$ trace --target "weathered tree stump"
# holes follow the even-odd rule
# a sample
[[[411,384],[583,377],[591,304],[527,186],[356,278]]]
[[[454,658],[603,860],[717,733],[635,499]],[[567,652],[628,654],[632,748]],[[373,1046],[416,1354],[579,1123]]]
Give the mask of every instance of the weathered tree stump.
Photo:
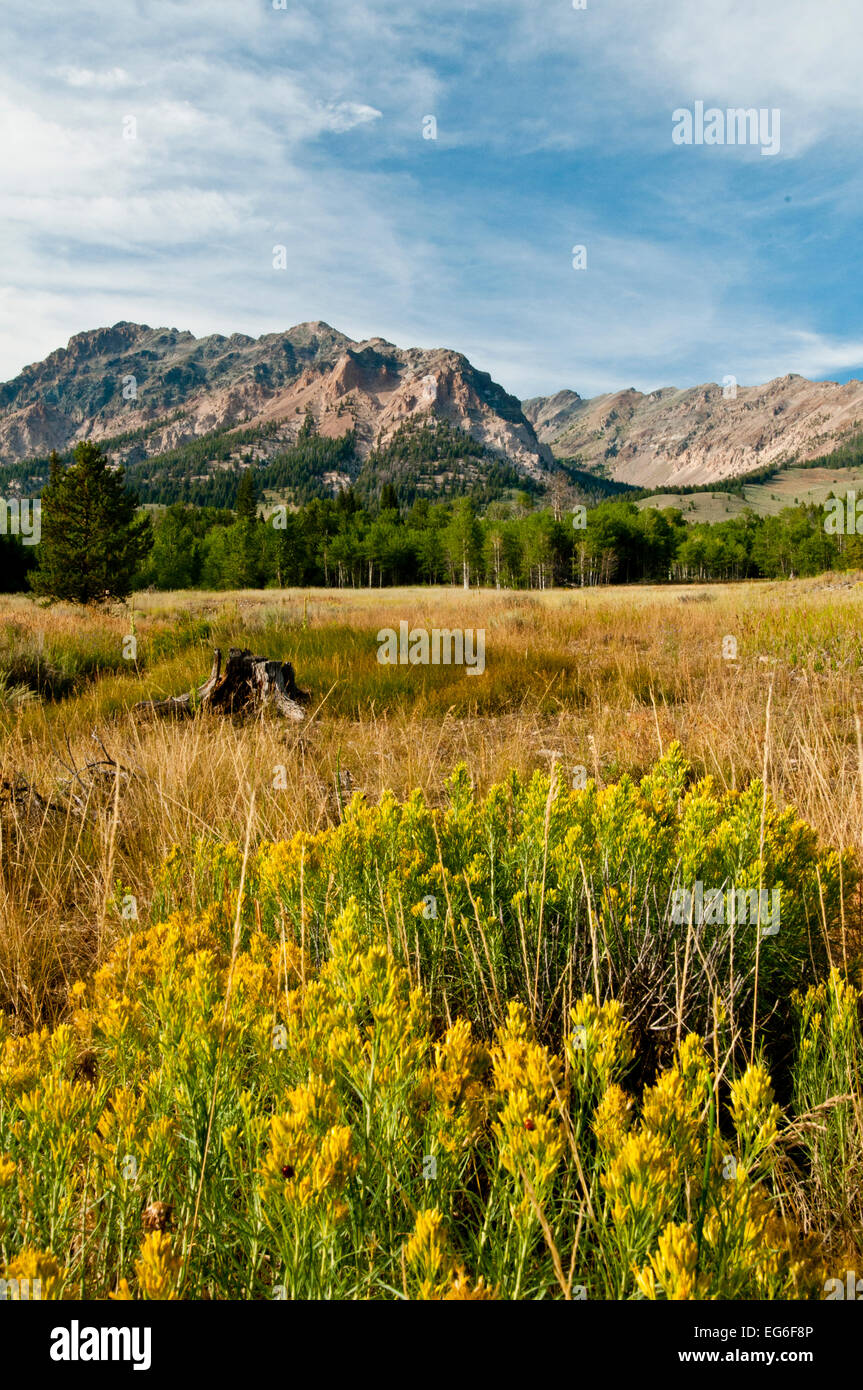
[[[280,662],[253,655],[250,650],[230,648],[224,672],[221,671],[221,651],[215,648],[211,675],[197,690],[160,700],[143,701],[136,704],[135,709],[161,714],[184,715],[193,714],[199,710],[213,710],[222,714],[246,716],[268,710],[298,722],[305,718],[304,706],[310,699],[309,693],[297,687],[293,668],[290,662]]]

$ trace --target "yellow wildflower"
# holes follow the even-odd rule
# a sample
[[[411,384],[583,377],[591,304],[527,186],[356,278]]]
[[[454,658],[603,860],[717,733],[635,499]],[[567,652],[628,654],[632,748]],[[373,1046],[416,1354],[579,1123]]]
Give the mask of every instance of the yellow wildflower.
[[[740,1148],[742,1162],[749,1170],[763,1158],[776,1139],[781,1112],[774,1102],[772,1086],[768,1074],[761,1065],[750,1065],[740,1079],[731,1084],[731,1109]]]
[[[162,1231],[154,1231],[146,1235],[142,1244],[140,1258],[136,1261],[135,1268],[141,1299],[168,1301],[177,1299],[177,1278],[182,1263],[180,1255],[172,1253],[170,1233]]]
[[[668,1300],[681,1301],[704,1297],[705,1279],[695,1277],[698,1251],[690,1224],[668,1223],[658,1241],[658,1250],[650,1256],[650,1266],[636,1272],[636,1282],[644,1297],[653,1300],[657,1298],[657,1282]]]
[[[7,1291],[6,1296],[14,1301],[22,1300],[60,1300],[63,1295],[63,1285],[67,1272],[50,1254],[27,1247],[8,1263],[3,1273]]]
[[[616,1082],[608,1087],[596,1108],[592,1126],[600,1153],[611,1156],[618,1149],[625,1138],[629,1128],[634,1101]]]

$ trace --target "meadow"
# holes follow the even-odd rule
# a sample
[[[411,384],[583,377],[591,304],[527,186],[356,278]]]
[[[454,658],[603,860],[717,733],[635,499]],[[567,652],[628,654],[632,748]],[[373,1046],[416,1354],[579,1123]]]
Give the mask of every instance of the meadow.
[[[174,1298],[817,1298],[861,1258],[860,850],[863,825],[860,577],[846,574],[784,583],[521,592],[438,589],[144,593],[106,610],[0,598],[0,1265],[8,1278],[39,1278],[50,1296]],[[233,646],[289,661],[311,696],[306,722],[161,719],[132,708],[136,701],[190,690],[208,675],[213,649]],[[380,665],[375,634],[405,619],[413,626],[484,629],[487,670]],[[668,902],[697,881],[731,891],[781,891],[779,933],[722,921],[674,920]]]
[[[831,495],[843,496],[851,489],[859,495],[863,486],[863,471],[854,467],[813,467],[807,468],[788,466],[767,482],[745,484],[742,496],[720,490],[689,495],[671,492],[654,495],[637,503],[640,509],[650,507],[661,509],[674,506],[682,511],[687,521],[715,523],[752,511],[757,516],[778,515],[783,508],[801,505],[822,506]]]

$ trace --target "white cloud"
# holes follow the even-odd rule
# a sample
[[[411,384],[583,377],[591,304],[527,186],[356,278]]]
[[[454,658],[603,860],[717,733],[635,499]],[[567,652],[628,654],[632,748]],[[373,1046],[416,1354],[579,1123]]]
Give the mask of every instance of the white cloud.
[[[357,126],[370,123],[382,118],[382,112],[370,106],[353,102],[343,102],[334,105],[330,104],[325,108],[329,121],[329,128],[336,132],[342,133],[350,130]]]
[[[832,338],[809,330],[788,328],[781,332],[771,345],[771,353],[751,358],[749,369],[749,383],[753,384],[789,373],[793,373],[812,378],[824,378],[833,373],[840,377],[863,367],[863,338],[849,339]]]
[[[72,87],[91,87],[109,90],[130,85],[132,80],[127,72],[123,69],[118,67],[99,72],[88,69],[70,66],[57,68],[57,74]]]

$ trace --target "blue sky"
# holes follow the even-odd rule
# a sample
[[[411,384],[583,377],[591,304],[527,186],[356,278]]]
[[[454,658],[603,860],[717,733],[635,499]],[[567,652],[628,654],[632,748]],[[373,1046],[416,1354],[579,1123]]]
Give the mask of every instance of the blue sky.
[[[357,339],[380,335],[403,346],[456,347],[517,395],[691,385],[732,375],[745,386],[791,372],[839,381],[863,374],[859,225],[863,200],[863,84],[859,77],[863,16],[859,0],[591,0],[577,11],[570,0],[446,0],[411,7],[401,0],[249,0],[31,0],[0,17],[0,265],[0,380],[84,330],[124,319],[206,332],[261,334],[319,318]],[[781,111],[781,152],[766,158],[757,146],[679,146],[672,142],[672,112],[696,103]],[[587,246],[587,270],[573,270],[572,246]],[[275,245],[287,247],[287,270],[272,268]],[[437,139],[423,139],[425,117],[436,117]]]

